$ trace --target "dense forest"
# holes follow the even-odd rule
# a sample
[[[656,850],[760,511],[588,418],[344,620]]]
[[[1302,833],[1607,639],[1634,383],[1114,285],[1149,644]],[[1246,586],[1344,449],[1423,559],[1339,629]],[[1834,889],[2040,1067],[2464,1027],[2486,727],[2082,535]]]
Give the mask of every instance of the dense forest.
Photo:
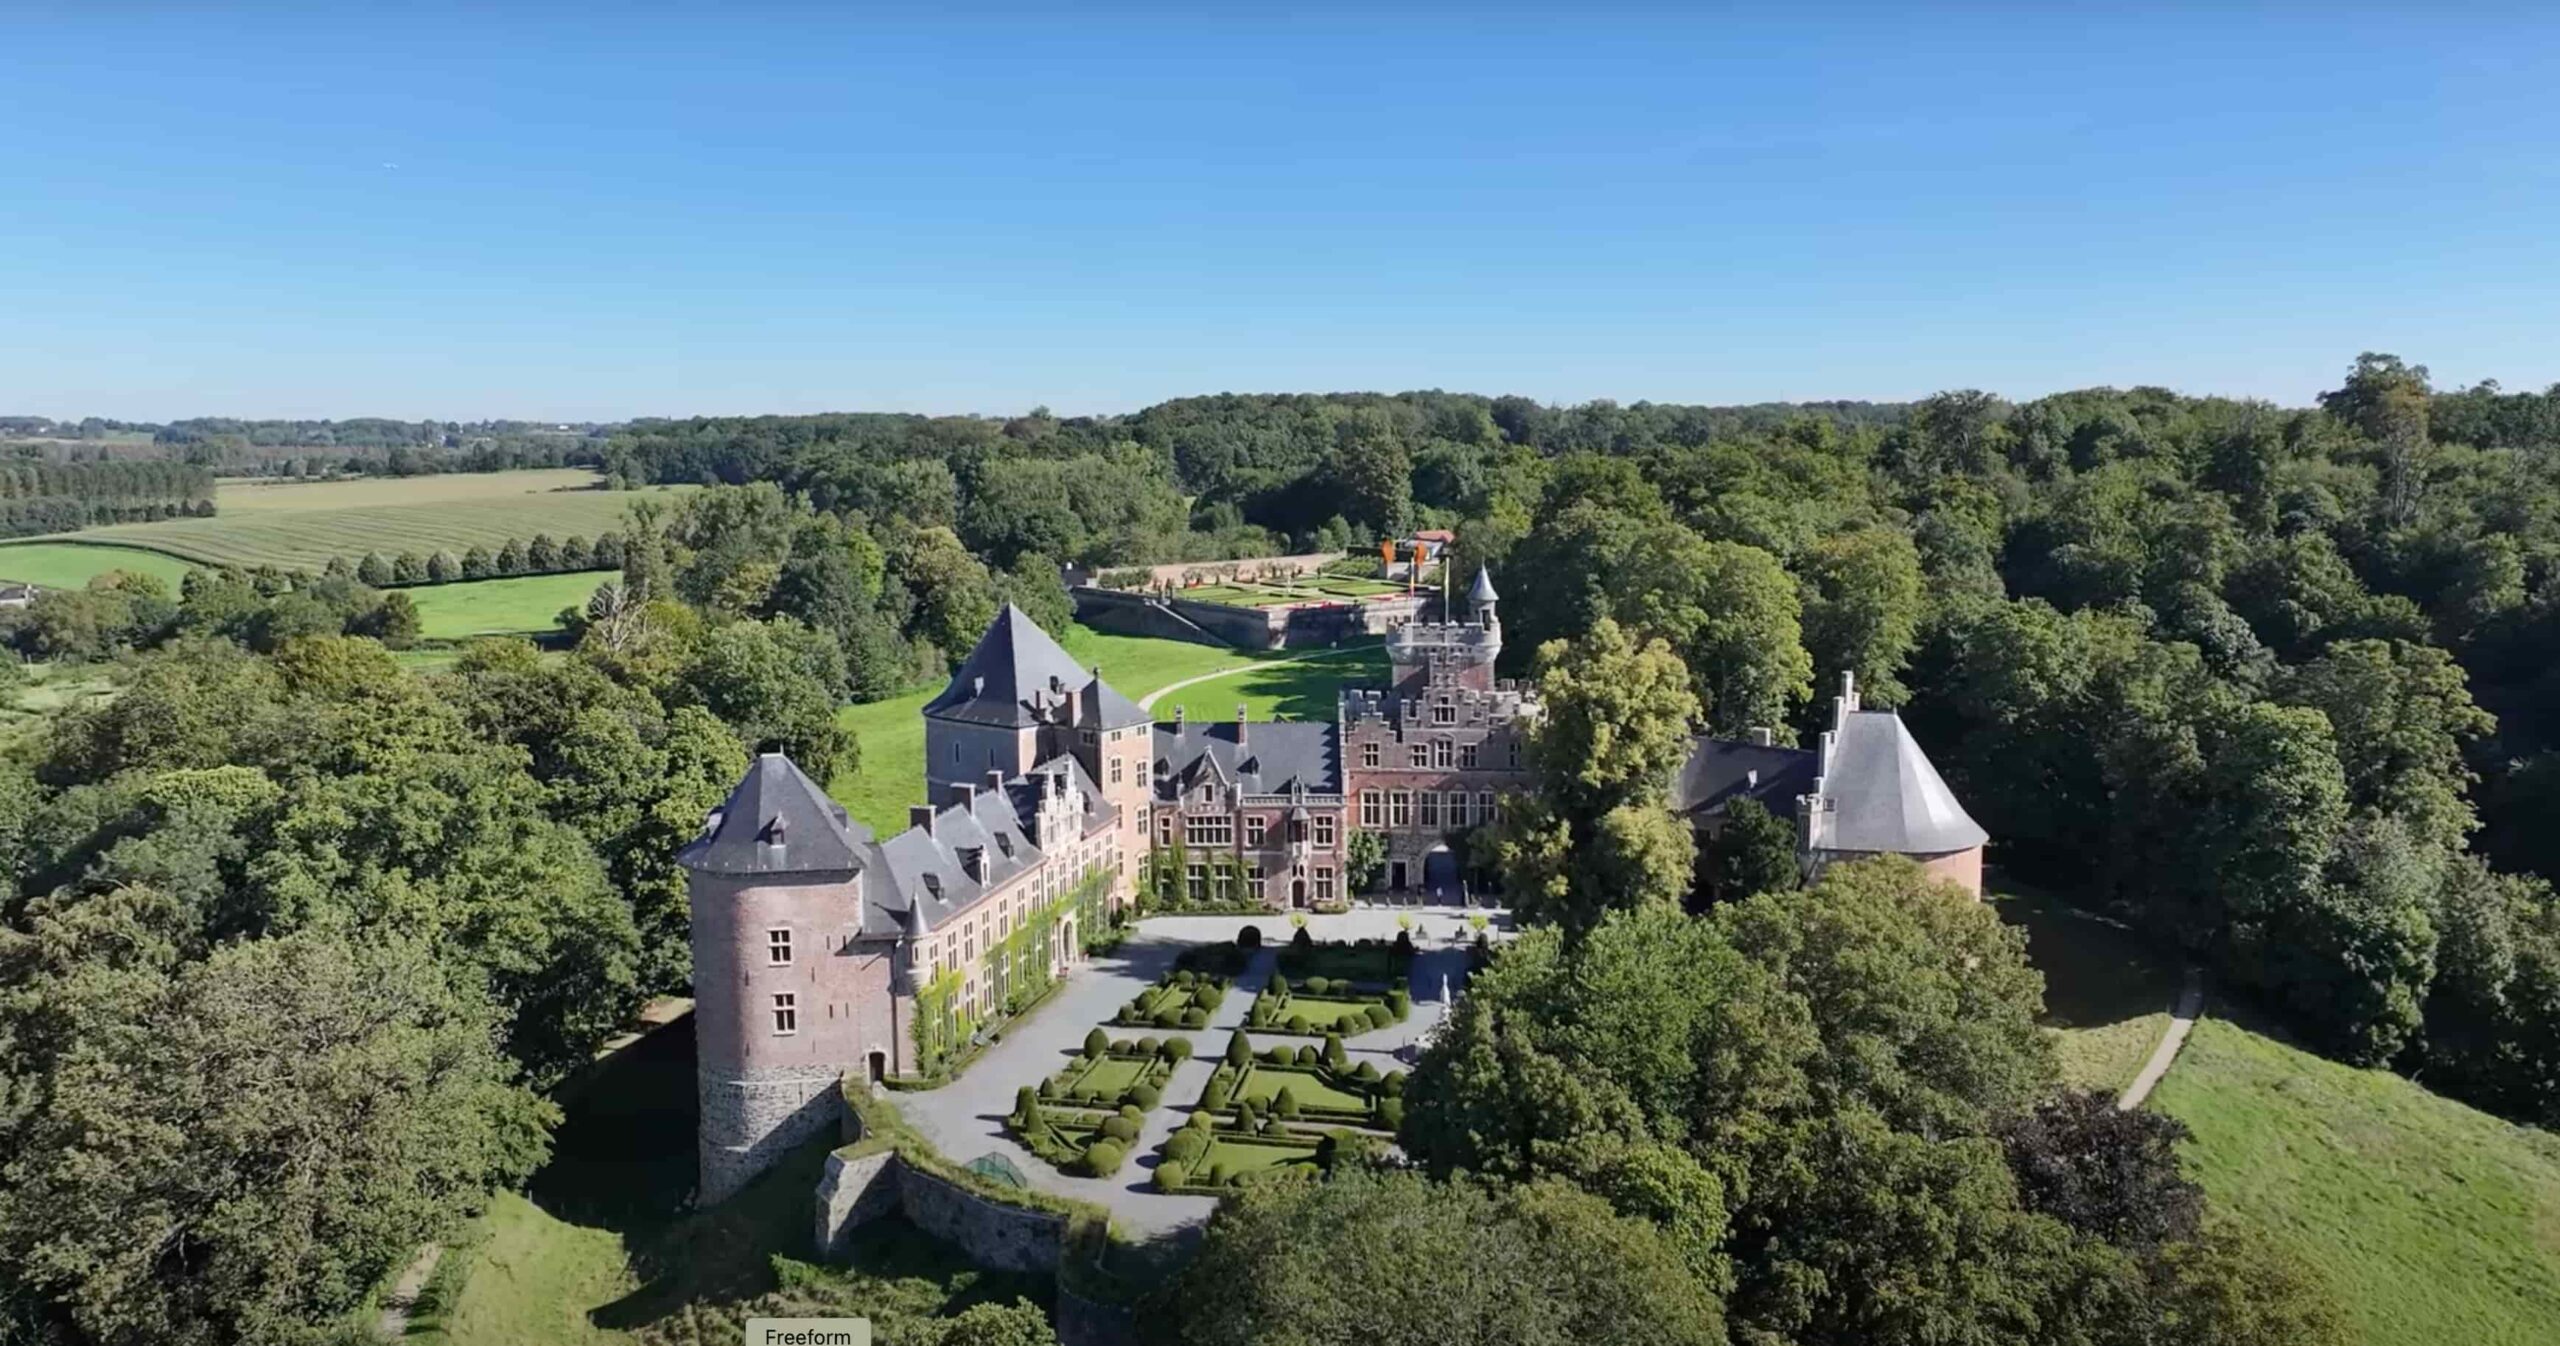
[[[2179,1168],[2177,1123],[2058,1089],[2037,978],[2013,929],[1898,862],[1841,867],[1800,888],[1783,830],[1743,820],[1702,857],[1662,796],[1693,725],[1806,739],[1843,672],[1905,717],[1986,829],[1996,865],[2122,915],[2342,1060],[2389,1067],[2525,1123],[2560,1122],[2560,700],[2560,393],[2436,392],[2424,367],[2367,354],[2313,408],[2098,388],[2021,403],[1956,391],[1908,406],[1568,407],[1446,394],[1206,397],[1112,418],[839,416],[634,423],[592,447],[618,479],[717,484],[669,506],[641,501],[618,536],[621,574],[569,617],[567,658],[489,641],[434,675],[392,661],[416,618],[365,576],[197,576],[177,595],[127,575],[0,620],[0,637],[30,656],[119,659],[119,695],[58,715],[0,771],[0,1341],[324,1340],[408,1250],[541,1162],[555,1082],[646,996],[686,985],[683,884],[670,856],[756,748],[784,748],[823,780],[857,759],[834,708],[939,676],[1004,600],[1065,621],[1059,563],[1128,564],[1333,544],[1437,522],[1501,580],[1513,670],[1541,681],[1540,789],[1468,846],[1502,874],[1529,933],[1491,959],[1411,1079],[1400,1166],[1346,1157],[1330,1182],[1256,1187],[1216,1220],[1192,1267],[1143,1311],[1142,1335],[1171,1342],[1435,1340],[1451,1321],[1533,1325],[1480,1338],[1786,1343],[2325,1344],[2341,1331],[2304,1271],[2215,1216]]]
[[[379,418],[336,420],[243,420],[231,418],[192,418],[160,424],[91,417],[66,422],[39,416],[0,416],[0,444],[33,460],[79,463],[176,458],[230,475],[327,476],[345,474],[417,475],[440,472],[476,472],[528,467],[591,466],[598,461],[596,448],[610,427],[589,423],[543,423],[512,420],[410,422]]]

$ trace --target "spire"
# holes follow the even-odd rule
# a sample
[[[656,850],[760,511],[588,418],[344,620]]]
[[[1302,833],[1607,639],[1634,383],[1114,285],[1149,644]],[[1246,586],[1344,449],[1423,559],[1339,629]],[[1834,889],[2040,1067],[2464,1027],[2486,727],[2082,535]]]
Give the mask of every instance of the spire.
[[[1488,568],[1481,564],[1470,591],[1470,601],[1472,613],[1479,623],[1490,627],[1497,621],[1495,612],[1498,596],[1491,581]]]

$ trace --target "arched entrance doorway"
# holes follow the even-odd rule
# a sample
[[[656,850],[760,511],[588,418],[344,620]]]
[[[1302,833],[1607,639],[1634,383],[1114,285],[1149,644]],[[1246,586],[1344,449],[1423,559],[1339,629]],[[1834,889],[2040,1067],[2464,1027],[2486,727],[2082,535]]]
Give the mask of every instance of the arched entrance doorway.
[[[1446,844],[1442,843],[1433,847],[1423,858],[1423,890],[1429,900],[1435,903],[1454,903],[1463,899],[1464,891],[1456,856]]]

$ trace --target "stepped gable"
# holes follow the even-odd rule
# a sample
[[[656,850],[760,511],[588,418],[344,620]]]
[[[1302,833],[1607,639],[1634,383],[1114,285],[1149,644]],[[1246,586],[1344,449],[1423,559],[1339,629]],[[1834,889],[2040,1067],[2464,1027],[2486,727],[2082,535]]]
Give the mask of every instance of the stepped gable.
[[[1966,813],[1895,711],[1854,710],[1839,716],[1820,787],[1827,806],[1816,830],[1815,844],[1825,850],[1923,855],[1960,851],[1982,846],[1988,834]]]
[[[872,841],[870,829],[855,821],[790,759],[779,752],[761,753],[719,808],[709,814],[703,834],[679,852],[678,861],[690,870],[727,874],[843,873],[859,868],[858,853]]]
[[[1343,792],[1338,726],[1327,722],[1274,720],[1249,722],[1158,722],[1154,737],[1157,797],[1176,800],[1204,772],[1214,772],[1247,795],[1279,795],[1300,787],[1310,794],[1337,795]]]

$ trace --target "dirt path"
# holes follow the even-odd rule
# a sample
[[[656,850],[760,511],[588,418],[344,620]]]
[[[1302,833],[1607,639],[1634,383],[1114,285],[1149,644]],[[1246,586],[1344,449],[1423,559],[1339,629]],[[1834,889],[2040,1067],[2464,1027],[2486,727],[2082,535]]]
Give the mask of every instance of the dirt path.
[[[2201,1011],[2203,990],[2200,973],[2191,967],[2187,972],[2169,1023],[2144,1066],[2118,1099],[2118,1110],[2131,1110],[2141,1105],[2169,1068]]]
[[[411,1264],[402,1274],[385,1300],[377,1322],[377,1335],[387,1341],[398,1341],[406,1336],[412,1308],[441,1259],[444,1249],[441,1244],[431,1242],[422,1247]]]
[[[1197,684],[1249,672],[1303,662],[1364,652],[1372,647],[1360,645],[1317,650],[1270,660],[1256,661],[1175,681],[1147,693],[1137,701],[1140,710],[1151,710],[1161,697]]]

